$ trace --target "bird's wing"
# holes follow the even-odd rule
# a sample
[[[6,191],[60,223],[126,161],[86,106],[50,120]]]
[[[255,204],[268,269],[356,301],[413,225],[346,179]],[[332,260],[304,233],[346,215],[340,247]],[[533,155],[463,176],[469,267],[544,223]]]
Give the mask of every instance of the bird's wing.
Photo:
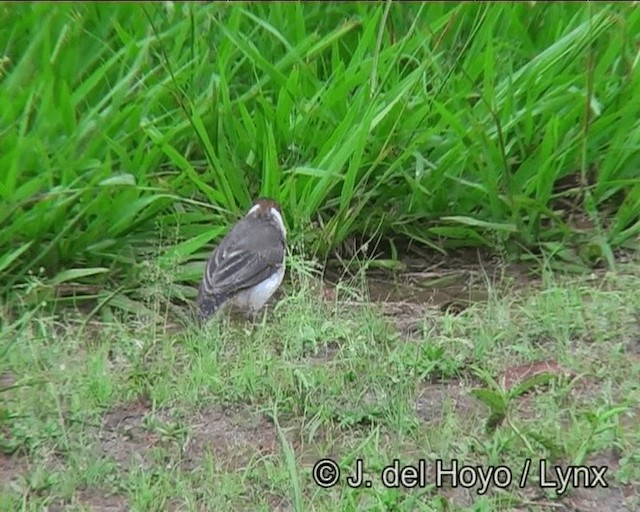
[[[262,242],[267,239],[264,232],[270,228],[264,226],[256,226],[255,230],[250,227],[244,226],[243,237],[235,236],[235,227],[219,245],[208,260],[203,278],[203,287],[206,294],[219,294],[234,293],[254,286],[271,276],[282,263],[284,244],[283,240],[278,244],[263,244]]]

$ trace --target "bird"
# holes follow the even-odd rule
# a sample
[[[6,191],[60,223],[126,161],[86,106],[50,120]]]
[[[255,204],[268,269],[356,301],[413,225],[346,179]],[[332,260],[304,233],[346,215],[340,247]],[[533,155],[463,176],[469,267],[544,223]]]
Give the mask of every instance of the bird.
[[[286,238],[287,234],[280,205],[271,198],[260,198],[255,200],[245,216],[235,224],[214,250],[207,261],[199,288],[196,302],[199,320],[202,325],[224,306],[229,305],[253,318],[281,285],[285,271]]]

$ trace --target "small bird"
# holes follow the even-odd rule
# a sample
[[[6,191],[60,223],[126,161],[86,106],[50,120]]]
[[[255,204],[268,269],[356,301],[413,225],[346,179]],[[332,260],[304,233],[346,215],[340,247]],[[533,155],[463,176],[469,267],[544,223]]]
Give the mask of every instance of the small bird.
[[[262,198],[256,200],[244,218],[240,220],[222,240],[208,259],[200,286],[196,303],[201,323],[205,322],[224,305],[228,303],[248,315],[254,316],[257,311],[261,309],[281,284],[285,271],[286,231],[279,204],[272,199]]]

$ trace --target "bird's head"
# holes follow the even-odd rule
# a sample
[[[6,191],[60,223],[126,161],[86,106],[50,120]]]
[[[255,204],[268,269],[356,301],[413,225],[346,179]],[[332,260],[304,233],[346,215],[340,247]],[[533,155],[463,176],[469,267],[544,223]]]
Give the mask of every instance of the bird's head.
[[[271,208],[274,208],[277,212],[281,214],[282,212],[280,205],[274,199],[266,198],[262,197],[255,200],[252,207],[250,211],[258,211],[262,213],[267,213],[271,211]]]
[[[254,202],[252,207],[247,214],[247,216],[254,215],[258,217],[268,218],[269,217],[273,218],[285,236],[286,236],[286,230],[283,219],[282,211],[280,205],[275,200],[268,198],[257,198]]]

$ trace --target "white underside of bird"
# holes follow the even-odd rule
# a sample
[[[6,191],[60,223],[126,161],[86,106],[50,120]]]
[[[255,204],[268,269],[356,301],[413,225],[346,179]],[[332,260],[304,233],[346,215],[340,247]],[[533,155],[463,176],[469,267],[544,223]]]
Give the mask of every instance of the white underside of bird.
[[[241,310],[254,312],[260,310],[272,296],[281,284],[284,277],[285,271],[284,260],[282,265],[275,274],[260,283],[252,288],[240,292],[231,299],[233,306]]]
[[[254,314],[263,307],[282,283],[285,271],[285,257],[286,229],[277,203],[268,199],[259,199],[252,207],[223,239],[213,252],[206,265],[197,300],[201,320],[206,320],[223,306],[231,306],[248,314]]]

